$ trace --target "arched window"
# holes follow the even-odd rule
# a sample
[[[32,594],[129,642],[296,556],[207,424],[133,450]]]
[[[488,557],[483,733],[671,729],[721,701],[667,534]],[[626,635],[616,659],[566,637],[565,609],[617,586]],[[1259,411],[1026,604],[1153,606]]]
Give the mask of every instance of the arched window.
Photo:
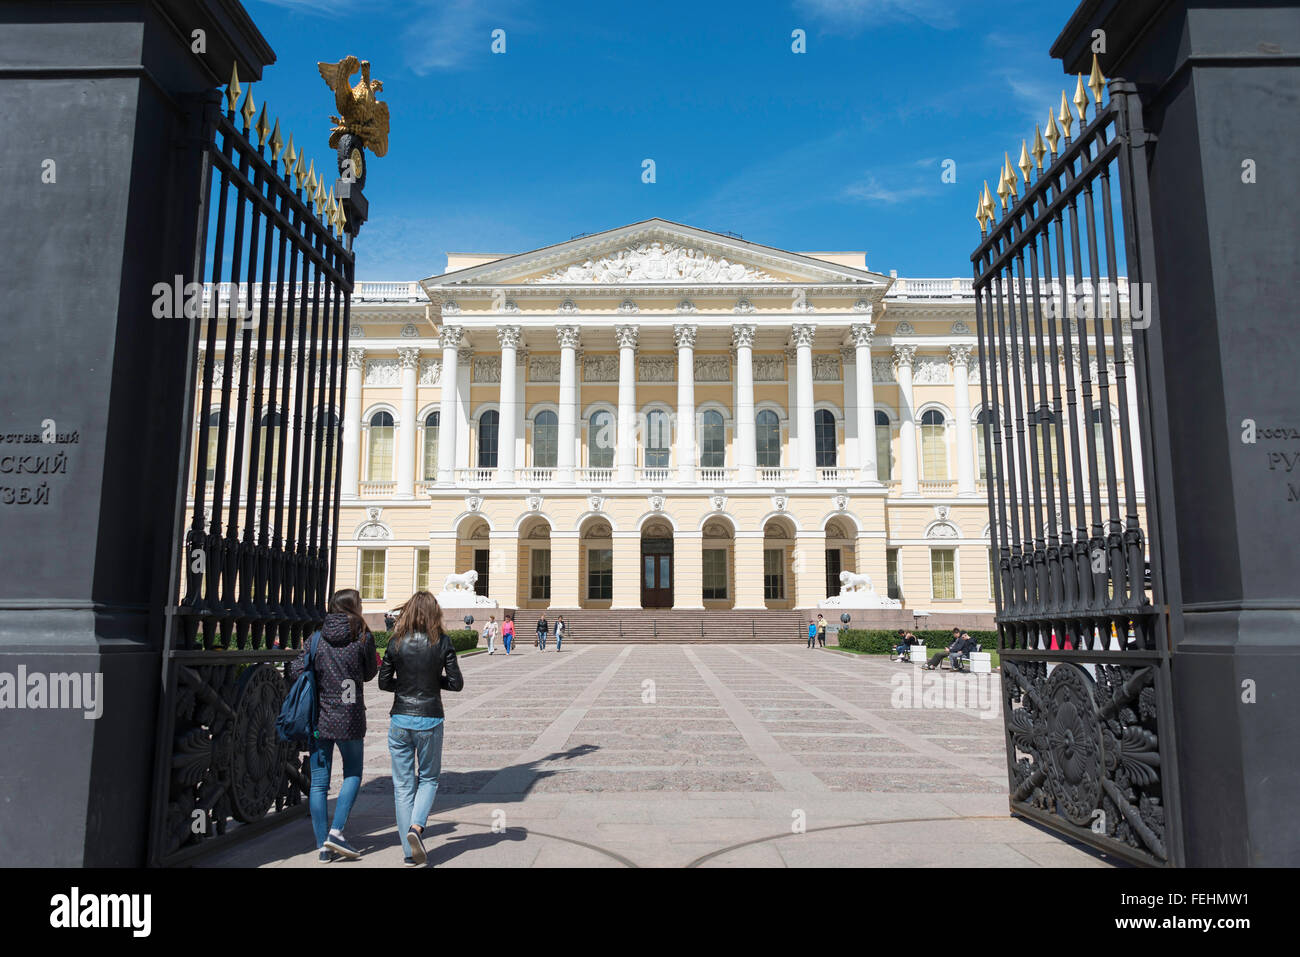
[[[537,468],[556,468],[558,456],[558,420],[555,412],[547,410],[538,413],[534,420],[533,435],[533,466]]]
[[[433,411],[426,418],[424,424],[424,441],[423,472],[425,480],[433,480],[437,479],[439,448],[440,418],[440,411]]]
[[[889,416],[884,411],[875,411],[877,458],[877,476],[880,481],[889,481],[892,477],[892,428]]]
[[[821,468],[834,468],[837,464],[837,436],[836,421],[833,413],[825,409],[815,411],[814,425],[816,456],[816,467]]]
[[[779,416],[769,408],[758,412],[755,420],[756,430],[756,465],[761,468],[778,468],[781,464],[781,441]]]
[[[654,410],[648,414],[645,442],[645,457],[644,468],[667,468],[669,464],[669,449],[671,442],[671,429],[667,413],[661,410]]]
[[[701,418],[700,465],[704,468],[721,468],[725,466],[725,427],[723,415],[715,410],[709,410],[704,412]]]
[[[478,469],[496,469],[498,461],[499,413],[494,410],[489,410],[482,413],[479,419],[478,434]]]
[[[978,476],[980,481],[988,481],[985,451],[985,425],[991,426],[993,422],[992,413],[990,409],[984,409],[979,414],[976,421],[975,429]]]
[[[588,448],[588,464],[590,468],[606,469],[613,468],[615,436],[615,418],[609,411],[601,410],[592,414],[589,421]]]
[[[1093,431],[1095,447],[1095,458],[1090,465],[1095,463],[1097,470],[1097,474],[1102,475],[1106,467],[1106,434],[1107,422],[1102,408],[1098,406],[1089,412],[1089,421]],[[1087,456],[1086,439],[1082,449],[1086,459]]]
[[[949,478],[947,456],[945,419],[943,413],[937,410],[932,409],[925,412],[921,418],[922,478],[926,480],[941,480]]]
[[[393,481],[394,419],[388,411],[378,411],[371,416],[369,423],[368,480],[375,482]]]
[[[218,452],[220,414],[219,411],[213,411],[206,416],[205,438],[207,446],[206,450],[205,481],[214,481],[216,474],[216,463]]]

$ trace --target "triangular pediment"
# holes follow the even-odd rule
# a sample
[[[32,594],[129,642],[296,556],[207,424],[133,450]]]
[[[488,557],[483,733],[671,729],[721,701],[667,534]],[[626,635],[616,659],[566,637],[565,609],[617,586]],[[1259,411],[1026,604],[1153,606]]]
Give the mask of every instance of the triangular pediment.
[[[425,279],[425,289],[505,285],[606,288],[625,286],[652,286],[732,284],[740,286],[823,283],[873,286],[889,284],[889,277],[746,241],[738,237],[656,219],[580,237],[559,244]]]

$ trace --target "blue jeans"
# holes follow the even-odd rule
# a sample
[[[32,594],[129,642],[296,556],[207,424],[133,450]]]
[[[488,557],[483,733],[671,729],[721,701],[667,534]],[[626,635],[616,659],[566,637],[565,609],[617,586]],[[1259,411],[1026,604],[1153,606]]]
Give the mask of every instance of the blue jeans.
[[[431,812],[436,794],[441,766],[444,723],[428,731],[416,731],[390,726],[388,740],[392,764],[392,777],[394,790],[397,831],[405,856],[409,856],[405,843],[405,836],[411,825],[424,827]]]
[[[546,646],[547,634],[546,632],[538,632],[537,634],[538,646],[540,650],[544,650]]]
[[[311,783],[309,797],[309,805],[317,848],[322,847],[328,835],[327,814],[327,794],[331,777],[333,750],[337,743],[343,764],[343,782],[336,803],[333,828],[343,832],[361,785],[363,750],[363,739],[339,740],[321,738],[314,740],[310,756]]]
[[[561,647],[562,637],[562,633],[557,631],[555,637],[555,643],[556,651],[559,651]]]
[[[506,654],[510,654],[512,649],[514,635],[513,632],[506,632],[504,635],[504,643]]]

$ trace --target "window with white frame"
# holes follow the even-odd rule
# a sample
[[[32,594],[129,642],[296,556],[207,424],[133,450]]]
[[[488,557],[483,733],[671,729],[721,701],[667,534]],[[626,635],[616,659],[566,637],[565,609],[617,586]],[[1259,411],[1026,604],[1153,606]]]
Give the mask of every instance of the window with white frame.
[[[876,430],[877,462],[877,476],[879,481],[889,481],[892,476],[892,425],[888,414],[882,411],[875,411]]]
[[[386,551],[382,549],[362,549],[360,565],[360,592],[363,600],[379,600],[385,598],[386,576]]]
[[[926,480],[943,480],[949,478],[948,469],[945,418],[942,412],[932,409],[922,414],[921,421],[922,472],[922,478]]]
[[[703,549],[702,553],[703,583],[703,591],[702,596],[704,600],[725,600],[728,596],[728,578],[727,555],[726,549]]]
[[[951,600],[956,598],[955,558],[955,549],[931,549],[931,560],[932,598],[936,600]]]
[[[424,427],[424,442],[423,473],[426,480],[431,481],[437,479],[438,466],[440,422],[440,411],[433,411],[425,418]]]
[[[415,553],[415,566],[414,591],[428,591],[428,586],[430,559],[430,550],[426,548],[416,548]]]
[[[387,482],[393,480],[393,459],[395,422],[393,417],[389,412],[381,410],[372,415],[369,422],[368,439],[368,480],[375,482]]]

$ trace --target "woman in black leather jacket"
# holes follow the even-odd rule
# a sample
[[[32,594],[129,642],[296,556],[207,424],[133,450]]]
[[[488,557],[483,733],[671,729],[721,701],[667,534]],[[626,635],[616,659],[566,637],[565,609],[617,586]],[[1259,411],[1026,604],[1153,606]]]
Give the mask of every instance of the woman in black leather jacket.
[[[405,863],[414,867],[428,860],[421,836],[435,800],[441,764],[444,714],[440,691],[460,692],[464,683],[451,642],[443,629],[441,607],[428,591],[421,591],[412,596],[402,608],[379,671],[378,685],[381,690],[395,692],[389,734],[398,836],[406,852]]]

